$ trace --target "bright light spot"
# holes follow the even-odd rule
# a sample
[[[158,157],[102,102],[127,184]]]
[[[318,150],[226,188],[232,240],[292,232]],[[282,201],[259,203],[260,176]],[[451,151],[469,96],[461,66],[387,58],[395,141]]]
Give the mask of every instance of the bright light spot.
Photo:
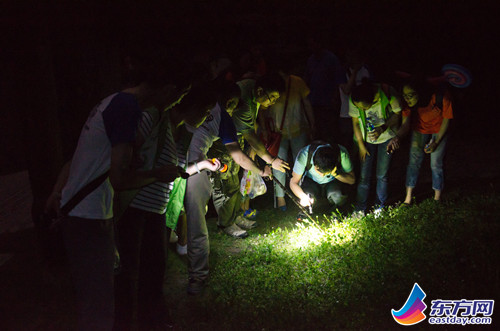
[[[288,246],[291,248],[303,248],[311,246],[315,246],[320,244],[324,241],[324,237],[325,233],[321,231],[315,226],[305,226],[300,223],[298,228],[289,233],[288,240]]]
[[[263,244],[262,239],[272,244],[275,250],[289,253],[293,253],[300,249],[301,250],[315,247],[327,243],[334,245],[342,245],[352,241],[355,237],[358,230],[352,225],[348,223],[336,223],[333,222],[329,225],[322,225],[321,228],[314,224],[302,223],[297,223],[295,229],[284,231],[279,231],[264,238],[260,238],[259,242],[256,241],[255,244]]]

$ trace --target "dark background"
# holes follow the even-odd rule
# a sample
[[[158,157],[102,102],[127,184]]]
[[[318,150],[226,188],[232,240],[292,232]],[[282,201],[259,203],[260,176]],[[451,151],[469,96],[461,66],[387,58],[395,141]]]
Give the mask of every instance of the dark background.
[[[83,123],[92,107],[102,98],[122,88],[126,79],[124,60],[131,46],[139,40],[143,43],[162,41],[169,47],[184,52],[187,59],[200,62],[212,55],[226,53],[235,61],[238,55],[252,43],[262,43],[266,55],[282,53],[294,62],[297,73],[302,74],[309,53],[305,40],[311,32],[324,36],[328,47],[341,58],[348,44],[358,44],[368,50],[369,65],[379,79],[392,82],[395,69],[437,77],[443,64],[458,63],[468,68],[474,76],[473,84],[467,89],[453,91],[455,98],[455,134],[462,137],[464,151],[474,146],[485,146],[479,153],[499,153],[492,147],[498,138],[496,106],[498,61],[497,6],[494,1],[400,1],[284,1],[222,1],[107,2],[75,1],[45,3],[16,1],[1,1],[0,6],[0,105],[0,175],[29,169],[36,213],[50,190],[63,163],[71,157]],[[485,167],[498,167],[494,163]]]

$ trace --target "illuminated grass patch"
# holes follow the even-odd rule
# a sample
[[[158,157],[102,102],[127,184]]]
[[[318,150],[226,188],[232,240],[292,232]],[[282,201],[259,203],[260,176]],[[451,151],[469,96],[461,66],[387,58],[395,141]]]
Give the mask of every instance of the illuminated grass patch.
[[[380,315],[380,305],[389,305],[391,300],[398,301],[402,291],[407,296],[406,290],[415,282],[421,282],[429,289],[450,286],[465,286],[462,276],[465,268],[467,273],[484,273],[473,267],[490,268],[493,275],[499,271],[489,262],[498,259],[500,248],[498,243],[500,200],[496,197],[478,197],[462,199],[439,205],[430,201],[408,208],[393,208],[383,212],[378,218],[371,214],[359,220],[347,219],[322,223],[319,227],[303,223],[297,225],[291,217],[272,221],[284,224],[267,233],[263,233],[238,242],[241,246],[240,253],[212,252],[217,257],[211,272],[208,308],[221,323],[230,323],[231,327],[247,329],[304,329],[363,328],[368,326],[367,321],[392,324],[390,313]],[[234,323],[235,316],[243,316],[240,325]],[[457,256],[466,260],[466,264],[457,263]],[[211,242],[228,240],[217,236]]]

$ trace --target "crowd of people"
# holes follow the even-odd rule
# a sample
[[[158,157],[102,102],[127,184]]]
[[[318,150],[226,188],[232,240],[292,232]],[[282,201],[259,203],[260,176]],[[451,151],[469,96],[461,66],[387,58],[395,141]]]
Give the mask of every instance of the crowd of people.
[[[279,182],[272,191],[277,214],[287,210],[286,186],[309,212],[341,209],[359,218],[372,208],[368,203],[372,171],[376,163],[376,200],[372,210],[377,213],[387,205],[389,168],[392,154],[404,143],[403,138],[411,133],[409,163],[407,167],[405,205],[410,205],[424,155],[430,153],[434,199],[440,200],[443,187],[443,160],[448,136],[447,131],[453,113],[449,93],[415,77],[396,87],[376,81],[365,62],[365,55],[356,48],[346,50],[344,62],[313,38],[308,43],[312,53],[307,62],[304,75],[295,74],[289,60],[266,61],[258,44],[242,56],[238,66],[227,57],[216,57],[200,76],[179,74],[179,60],[158,53],[136,63],[134,85],[103,99],[91,112],[82,130],[73,158],[62,170],[45,209],[64,213],[63,230],[67,254],[77,295],[79,329],[84,330],[128,330],[135,321],[147,329],[169,325],[168,311],[163,294],[167,245],[172,230],[178,229],[179,238],[185,236],[189,280],[187,293],[195,295],[202,291],[208,278],[210,245],[206,221],[207,207],[211,198],[217,214],[217,225],[226,234],[235,238],[246,238],[249,231],[257,226],[256,212],[240,192],[241,168]],[[280,133],[279,150],[272,154],[266,147],[274,133]],[[357,189],[354,202],[347,192],[355,185]],[[120,274],[114,275],[117,255],[121,265]],[[349,211],[350,201],[356,206]],[[300,212],[298,218],[307,216]]]

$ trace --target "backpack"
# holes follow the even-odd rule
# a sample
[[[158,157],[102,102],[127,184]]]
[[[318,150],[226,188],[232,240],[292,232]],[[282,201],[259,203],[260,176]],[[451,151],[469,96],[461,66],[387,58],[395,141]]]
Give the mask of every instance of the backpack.
[[[319,147],[320,146],[324,145],[331,146],[331,144],[321,140],[314,140],[309,146],[306,165],[305,169],[304,174],[308,172],[311,169],[312,165],[312,158],[314,154]],[[337,164],[339,164],[341,156],[339,154],[339,160],[337,160]]]

